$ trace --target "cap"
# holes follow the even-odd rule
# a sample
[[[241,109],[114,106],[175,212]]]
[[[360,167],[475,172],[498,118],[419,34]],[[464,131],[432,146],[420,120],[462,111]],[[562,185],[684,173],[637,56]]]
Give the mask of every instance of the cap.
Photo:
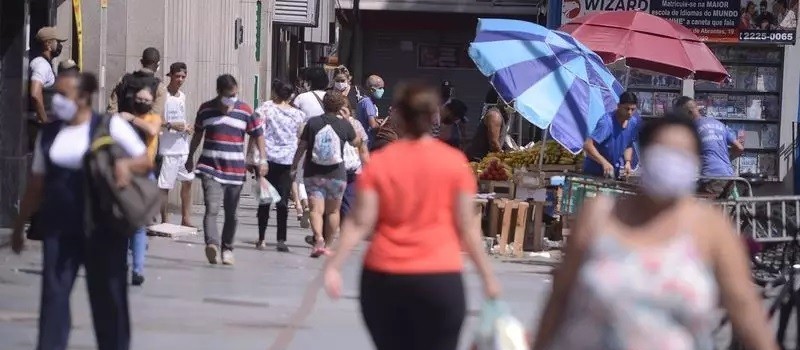
[[[75,61],[71,59],[69,59],[59,63],[59,71],[64,70],[65,70],[78,67]]]
[[[42,42],[49,40],[55,40],[63,42],[63,41],[67,41],[67,37],[59,33],[56,28],[52,27],[43,27],[37,32],[36,39]]]

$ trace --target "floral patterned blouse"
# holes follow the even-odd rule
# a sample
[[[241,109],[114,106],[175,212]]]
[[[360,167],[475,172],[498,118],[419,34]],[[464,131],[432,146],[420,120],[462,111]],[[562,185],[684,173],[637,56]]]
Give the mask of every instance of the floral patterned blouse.
[[[262,118],[264,130],[264,135],[267,151],[267,161],[284,165],[291,165],[298,145],[298,132],[304,121],[305,117],[304,113],[300,110],[294,107],[277,105],[272,101],[267,101],[257,108],[256,113]]]

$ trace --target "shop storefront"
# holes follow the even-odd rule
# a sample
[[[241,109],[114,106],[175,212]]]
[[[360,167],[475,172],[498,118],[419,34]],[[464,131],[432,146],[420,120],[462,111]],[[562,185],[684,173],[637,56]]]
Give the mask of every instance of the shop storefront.
[[[639,94],[641,114],[646,117],[655,117],[663,114],[679,95],[691,96],[696,99],[706,117],[713,117],[723,122],[744,139],[745,153],[735,161],[738,174],[763,174],[772,182],[793,183],[798,111],[798,90],[800,83],[800,53],[795,44],[797,35],[797,0],[774,0],[756,1],[744,0],[698,1],[645,0],[629,1],[602,0],[564,0],[561,5],[562,23],[592,12],[622,10],[641,10],[683,24],[705,41],[728,71],[732,79],[721,85],[702,81],[684,80],[629,70],[621,65],[612,67],[619,80]]]

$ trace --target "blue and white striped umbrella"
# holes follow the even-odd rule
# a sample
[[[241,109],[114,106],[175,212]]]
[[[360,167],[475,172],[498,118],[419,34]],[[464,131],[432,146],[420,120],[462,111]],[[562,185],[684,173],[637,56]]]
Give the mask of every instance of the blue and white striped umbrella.
[[[579,152],[585,140],[593,130],[601,116],[616,108],[623,87],[607,69],[600,57],[566,33],[550,30],[539,25],[524,21],[501,19],[479,19],[475,41],[470,45],[469,55],[482,73],[486,75],[503,100],[509,103],[525,118],[537,127],[544,129],[549,127],[551,137],[573,153]]]

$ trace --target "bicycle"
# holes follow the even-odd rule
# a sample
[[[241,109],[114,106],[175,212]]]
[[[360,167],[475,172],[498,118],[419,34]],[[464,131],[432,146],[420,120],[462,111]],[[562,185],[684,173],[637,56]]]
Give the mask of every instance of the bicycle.
[[[750,208],[745,208],[740,214],[743,219],[738,229],[744,233],[767,229],[766,236],[777,231],[786,230],[791,236],[791,241],[787,242],[783,241],[767,242],[770,247],[750,247],[750,254],[753,271],[753,279],[757,287],[761,289],[760,294],[764,300],[772,300],[769,304],[767,315],[771,321],[778,314],[778,325],[775,336],[777,341],[783,348],[785,344],[790,318],[800,316],[800,256],[800,228],[796,222],[792,225],[787,224],[785,216],[776,217],[769,212],[759,212]],[[727,348],[732,350],[744,349],[732,333]],[[715,331],[717,335],[730,325],[730,320],[725,315]],[[798,322],[796,332],[800,335],[800,322]],[[755,240],[757,237],[747,237]],[[800,349],[799,344],[794,347]]]

